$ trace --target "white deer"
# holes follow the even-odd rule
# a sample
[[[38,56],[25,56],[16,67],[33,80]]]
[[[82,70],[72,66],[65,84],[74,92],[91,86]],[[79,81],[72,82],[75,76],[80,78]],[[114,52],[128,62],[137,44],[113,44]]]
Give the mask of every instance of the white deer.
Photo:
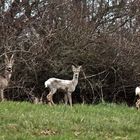
[[[136,87],[135,91],[135,95],[138,96],[139,96],[140,99],[140,87]]]
[[[5,90],[8,86],[12,73],[12,69],[14,62],[13,56],[14,56],[13,54],[9,60],[8,57],[5,53],[5,72],[3,76],[0,76],[0,100],[3,101],[4,101],[4,88]]]
[[[66,105],[68,101],[69,101],[71,108],[72,106],[72,98],[71,96],[73,92],[74,92],[76,87],[78,83],[79,71],[80,73],[81,66],[78,66],[76,69],[76,67],[72,65],[73,77],[73,79],[71,80],[66,80],[54,78],[51,78],[46,81],[45,80],[45,85],[46,89],[48,87],[50,91],[48,95],[47,94],[47,99],[50,105],[54,105],[53,99],[53,95],[55,94],[58,89],[60,89],[64,91],[65,91],[65,103]]]

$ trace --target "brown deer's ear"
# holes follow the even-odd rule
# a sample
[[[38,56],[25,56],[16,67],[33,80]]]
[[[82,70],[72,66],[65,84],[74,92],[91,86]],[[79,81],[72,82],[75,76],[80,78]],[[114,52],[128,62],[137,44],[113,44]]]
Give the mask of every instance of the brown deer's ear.
[[[5,52],[5,63],[9,63],[9,60],[7,54]]]
[[[14,55],[13,53],[10,59],[10,62],[13,63],[14,63]]]
[[[81,66],[77,67],[80,69],[83,67]]]

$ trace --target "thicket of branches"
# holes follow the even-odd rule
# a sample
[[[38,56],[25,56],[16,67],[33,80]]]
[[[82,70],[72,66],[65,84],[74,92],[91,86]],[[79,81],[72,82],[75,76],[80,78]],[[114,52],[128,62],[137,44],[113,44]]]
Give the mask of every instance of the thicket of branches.
[[[10,87],[5,91],[6,93],[7,99],[20,100],[29,100],[31,94],[40,97],[45,92],[44,99],[47,93],[44,88],[44,81],[51,77],[55,77],[65,79],[71,79],[72,75],[71,64],[82,65],[82,71],[79,78],[79,83],[76,90],[73,95],[74,102],[95,103],[99,101],[120,102],[126,102],[133,105],[135,96],[134,93],[134,88],[139,84],[140,80],[139,72],[140,72],[140,25],[140,0],[13,0],[13,3],[9,0],[0,0],[0,53],[1,71],[3,71],[3,55],[6,51],[8,55],[14,53],[16,59]],[[55,98],[57,102],[60,97],[60,94],[56,94]]]

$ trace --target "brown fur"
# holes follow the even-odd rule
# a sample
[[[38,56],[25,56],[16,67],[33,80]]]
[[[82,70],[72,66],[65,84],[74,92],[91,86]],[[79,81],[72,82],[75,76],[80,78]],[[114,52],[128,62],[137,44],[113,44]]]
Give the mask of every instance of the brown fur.
[[[138,99],[136,103],[136,107],[139,111],[140,105],[140,99]]]
[[[6,89],[8,87],[9,83],[12,73],[12,68],[14,61],[13,56],[13,54],[9,60],[8,57],[5,53],[5,72],[4,76],[0,76],[0,100],[3,101],[4,101],[4,89]]]

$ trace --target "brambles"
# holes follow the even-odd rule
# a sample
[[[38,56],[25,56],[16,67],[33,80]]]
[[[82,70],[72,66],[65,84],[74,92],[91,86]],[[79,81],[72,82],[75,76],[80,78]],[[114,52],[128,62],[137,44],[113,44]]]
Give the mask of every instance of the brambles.
[[[33,2],[27,1],[16,1],[9,3],[6,1],[1,2],[0,13],[1,17],[0,28],[0,51],[9,53],[14,52],[16,60],[16,66],[14,67],[13,82],[8,91],[7,98],[15,100],[30,100],[29,92],[32,92],[36,97],[40,98],[42,93],[44,92],[44,81],[51,77],[56,77],[64,79],[72,79],[70,70],[71,64],[79,65],[83,65],[83,71],[87,77],[86,80],[82,74],[80,76],[79,87],[73,95],[75,102],[79,102],[94,103],[99,101],[120,102],[126,102],[131,105],[134,104],[134,90],[139,81],[139,74],[140,68],[139,64],[140,60],[139,53],[140,55],[139,42],[139,7],[140,3],[138,0],[132,1],[128,0],[124,2],[119,0],[113,1],[99,1],[95,0],[90,2],[86,1],[78,1],[74,0],[70,1],[64,0],[51,1],[41,0]],[[56,102],[59,97],[56,95]]]

